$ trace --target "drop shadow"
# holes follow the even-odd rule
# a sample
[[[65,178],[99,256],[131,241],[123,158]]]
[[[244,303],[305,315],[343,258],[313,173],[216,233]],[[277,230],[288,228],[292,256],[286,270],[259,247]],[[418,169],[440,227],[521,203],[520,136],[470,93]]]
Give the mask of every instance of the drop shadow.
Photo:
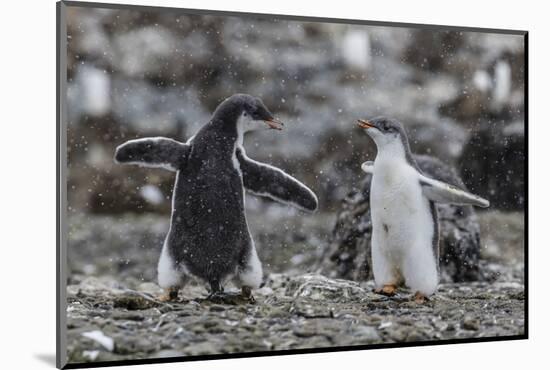
[[[34,357],[39,360],[46,364],[51,366],[55,368],[56,366],[56,355],[54,354],[34,354]]]

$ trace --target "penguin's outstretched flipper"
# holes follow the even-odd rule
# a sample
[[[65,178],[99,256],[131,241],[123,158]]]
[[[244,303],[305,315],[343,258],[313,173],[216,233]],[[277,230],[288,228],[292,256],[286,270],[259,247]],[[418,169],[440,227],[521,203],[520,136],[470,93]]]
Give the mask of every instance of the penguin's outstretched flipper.
[[[374,170],[374,162],[372,161],[365,161],[361,166],[362,171],[369,174],[373,174]]]
[[[190,146],[168,138],[158,137],[152,138],[146,138],[127,141],[116,148],[115,156],[114,158],[116,163],[133,164],[145,167],[161,168],[176,172],[186,161],[190,150]]]
[[[447,203],[465,205],[473,205],[485,208],[489,207],[490,204],[488,200],[468,192],[457,187],[444,182],[429,178],[421,174],[419,179],[423,194],[429,199],[435,202],[442,203]]]
[[[289,204],[302,210],[312,212],[316,210],[318,206],[318,201],[316,195],[306,186],[291,176],[281,170],[270,165],[258,162],[247,157],[243,149],[239,147],[236,152],[243,178],[244,186],[248,191],[256,195],[268,197],[283,203]]]

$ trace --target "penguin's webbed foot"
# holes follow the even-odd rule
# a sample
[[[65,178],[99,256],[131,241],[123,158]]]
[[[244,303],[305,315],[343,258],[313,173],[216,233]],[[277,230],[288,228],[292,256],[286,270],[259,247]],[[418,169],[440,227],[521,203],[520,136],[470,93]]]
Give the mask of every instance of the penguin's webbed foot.
[[[381,288],[375,289],[373,290],[374,292],[375,293],[383,295],[390,297],[395,295],[397,290],[397,288],[395,285],[391,284],[386,284],[388,285],[385,285]]]
[[[253,304],[257,302],[252,294],[252,290],[251,287],[247,286],[243,286],[241,289],[241,294],[243,298],[248,300],[249,302]]]
[[[428,302],[429,301],[428,297],[423,294],[419,292],[416,292],[414,296],[414,299],[415,303],[420,304],[424,304]]]
[[[178,297],[178,294],[179,288],[173,287],[169,288],[165,288],[163,293],[157,299],[161,302],[165,302],[176,301]]]

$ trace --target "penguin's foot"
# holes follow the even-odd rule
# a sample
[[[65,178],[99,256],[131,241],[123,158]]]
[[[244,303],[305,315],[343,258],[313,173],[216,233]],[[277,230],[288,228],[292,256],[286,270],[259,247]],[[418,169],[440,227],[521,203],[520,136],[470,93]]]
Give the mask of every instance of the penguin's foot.
[[[166,288],[163,293],[157,299],[162,302],[168,302],[177,300],[178,294],[179,289],[175,287],[170,287],[172,288]]]
[[[397,288],[396,286],[392,284],[387,284],[389,285],[384,285],[383,287],[378,289],[374,289],[374,291],[375,293],[387,296],[394,296],[396,293]]]
[[[243,286],[241,289],[241,294],[245,300],[246,298],[249,302],[253,304],[257,302],[252,294],[252,290],[251,287],[247,286]]]
[[[424,304],[429,301],[428,297],[427,297],[423,294],[419,292],[416,292],[414,296],[414,299],[415,303],[420,304]]]

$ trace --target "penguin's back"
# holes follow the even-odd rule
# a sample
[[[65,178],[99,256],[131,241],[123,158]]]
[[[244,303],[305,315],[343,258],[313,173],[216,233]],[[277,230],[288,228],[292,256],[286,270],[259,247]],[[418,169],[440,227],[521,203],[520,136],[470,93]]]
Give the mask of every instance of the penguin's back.
[[[232,274],[250,247],[251,240],[244,211],[244,196],[242,176],[232,159],[231,155],[224,155],[213,152],[208,153],[206,148],[199,148],[190,157],[188,163],[178,172],[173,197],[173,212],[168,240],[173,259],[193,274],[208,281],[221,281],[228,275]]]

